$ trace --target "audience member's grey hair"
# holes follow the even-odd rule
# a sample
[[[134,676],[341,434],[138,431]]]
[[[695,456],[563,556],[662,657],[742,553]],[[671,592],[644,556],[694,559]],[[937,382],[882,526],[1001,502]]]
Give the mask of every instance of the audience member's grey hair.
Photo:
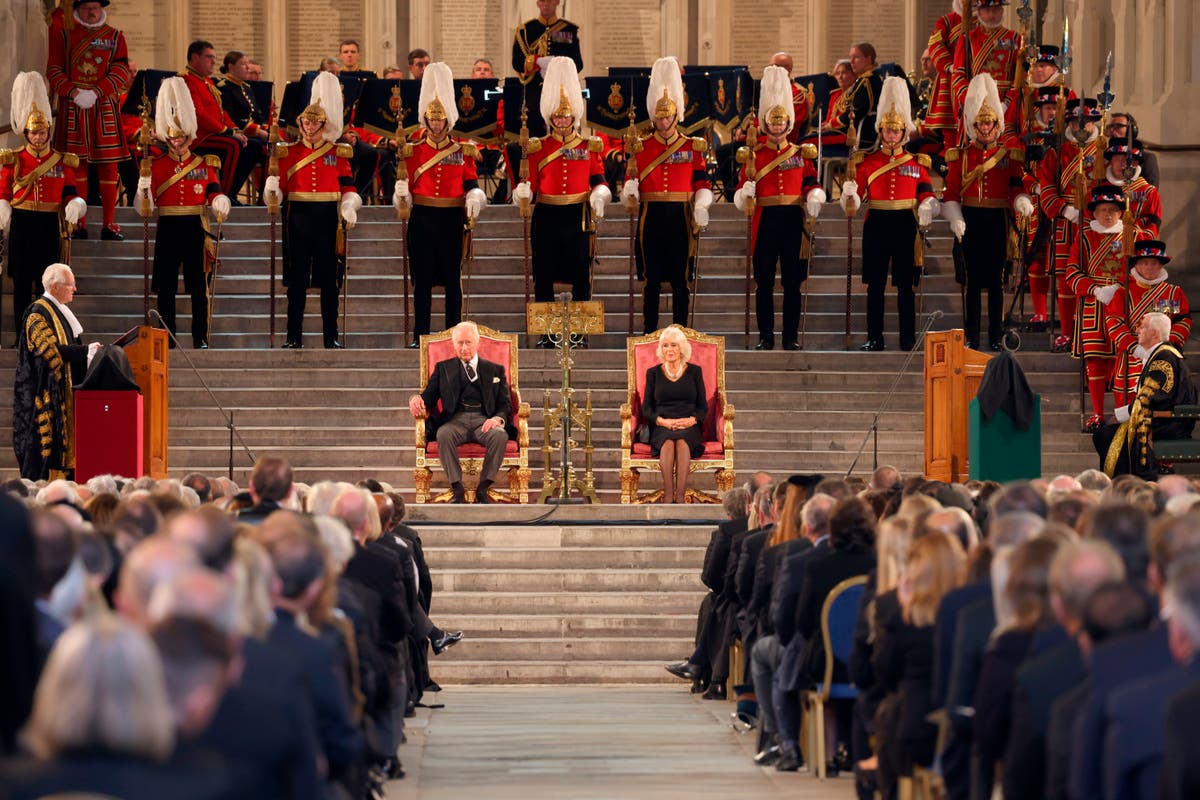
[[[722,504],[724,512],[732,519],[742,517],[746,514],[750,496],[749,490],[744,487],[735,487],[726,492],[722,498]]]
[[[1081,621],[1089,597],[1096,588],[1106,583],[1125,580],[1125,566],[1114,549],[1104,541],[1090,540],[1081,540],[1060,545],[1050,568],[1050,592],[1059,598],[1063,613],[1071,619]]]
[[[211,494],[213,499],[220,497],[231,497],[239,492],[239,487],[233,480],[227,477],[222,476],[212,479],[211,484]]]
[[[1076,477],[1081,487],[1086,490],[1099,493],[1104,491],[1110,487],[1112,482],[1110,478],[1103,472],[1097,469],[1089,469],[1082,472]]]
[[[1173,516],[1182,516],[1193,510],[1198,505],[1200,505],[1200,494],[1192,494],[1181,494],[1170,498],[1167,502],[1165,508],[1166,513]]]
[[[1044,519],[1047,513],[1047,504],[1043,495],[1029,482],[1022,481],[1008,484],[993,494],[989,501],[989,517],[994,518],[1012,512],[1023,511],[1032,513]]]
[[[755,509],[757,512],[760,520],[770,519],[772,515],[772,507],[774,492],[774,484],[768,484],[761,487],[755,492],[753,500]]]
[[[180,486],[181,500],[190,508],[193,509],[197,508],[201,505],[201,501],[199,495],[193,488],[186,486]]]
[[[334,502],[339,495],[348,489],[354,488],[352,484],[343,482],[322,481],[313,484],[306,497],[305,510],[310,514],[316,516],[330,516]]]
[[[153,624],[172,617],[184,617],[202,619],[212,624],[223,633],[230,636],[239,633],[240,615],[238,604],[238,595],[232,583],[224,576],[202,567],[195,567],[179,573],[154,588],[148,608],[148,618]]]
[[[831,496],[823,493],[817,493],[806,501],[800,513],[807,537],[814,539],[828,535],[830,531],[830,524],[834,509],[838,501]]]
[[[328,552],[331,561],[337,572],[341,573],[350,559],[354,556],[354,543],[350,530],[342,520],[331,516],[320,515],[313,518],[319,532],[320,539]]]
[[[114,476],[106,474],[94,476],[86,482],[86,487],[93,495],[108,494],[119,496],[119,492],[116,480]]]
[[[1015,511],[990,518],[988,529],[988,540],[995,549],[1014,547],[1035,536],[1045,524],[1045,519],[1030,511]]]
[[[60,501],[65,500],[74,505],[81,505],[81,500],[74,486],[68,481],[61,479],[55,479],[37,492],[36,500],[47,505]]]

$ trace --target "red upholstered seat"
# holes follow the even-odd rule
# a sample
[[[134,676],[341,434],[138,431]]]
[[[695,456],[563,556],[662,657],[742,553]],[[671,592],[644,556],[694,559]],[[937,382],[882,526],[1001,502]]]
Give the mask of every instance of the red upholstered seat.
[[[692,460],[691,470],[716,469],[718,493],[731,488],[733,483],[732,424],[735,409],[727,403],[725,391],[724,358],[724,339],[681,327],[691,346],[690,362],[701,367],[707,392],[708,412],[703,424],[704,455]],[[660,363],[656,354],[661,331],[644,336],[628,338],[627,343],[627,358],[629,402],[622,406],[622,503],[647,502],[653,495],[638,496],[638,469],[657,469],[657,459],[652,458],[650,445],[635,443],[633,434],[641,424],[641,410],[647,369]],[[688,499],[717,502],[717,497],[689,488]]]
[[[512,413],[508,422],[517,432],[517,438],[507,441],[501,472],[508,471],[508,493],[500,498],[519,503],[528,503],[528,420],[530,412],[528,404],[521,402],[519,388],[517,335],[499,333],[480,324],[479,358],[503,365],[510,386]],[[442,468],[437,439],[427,441],[425,420],[416,420],[416,467],[414,474],[417,503],[429,502],[433,470]],[[452,339],[452,329],[421,337],[421,389],[425,387],[437,364],[456,355]],[[478,475],[485,453],[484,447],[475,443],[468,443],[459,447],[458,454],[465,475]],[[434,500],[447,499],[450,492],[445,492]],[[442,411],[439,401],[436,413]],[[493,492],[498,492],[498,486],[493,486]],[[474,489],[468,488],[469,495]]]

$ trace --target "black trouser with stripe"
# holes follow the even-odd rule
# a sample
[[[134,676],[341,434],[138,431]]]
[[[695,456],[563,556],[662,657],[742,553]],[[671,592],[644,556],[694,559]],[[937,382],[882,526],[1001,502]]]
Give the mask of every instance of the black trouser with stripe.
[[[407,245],[414,285],[414,339],[430,332],[433,286],[445,286],[445,328],[449,329],[461,321],[462,301],[461,265],[463,260],[465,211],[461,206],[437,207],[414,204],[410,219]]]
[[[756,287],[756,316],[760,338],[771,338],[774,334],[774,291],[776,263],[779,264],[783,290],[783,338],[785,342],[797,342],[801,313],[801,286],[808,274],[808,263],[800,258],[803,237],[804,211],[800,205],[770,206],[761,209],[753,257],[753,264]]]
[[[588,208],[585,202],[563,205],[555,205],[539,202],[534,205],[530,231],[535,300],[539,302],[554,301],[554,282],[572,284],[572,299],[578,301],[590,300],[591,294],[590,271],[590,234],[588,230]]]
[[[1003,274],[1007,253],[1008,216],[1006,208],[983,208],[963,206],[962,211],[966,229],[962,243],[967,265],[967,279],[965,297],[965,338],[971,346],[978,347],[980,340],[982,293],[985,288],[988,294],[988,343],[1001,341],[1003,333]]]
[[[917,223],[913,209],[884,210],[874,209],[868,211],[864,224],[862,239],[863,279],[867,286],[868,340],[883,342],[884,294],[889,273],[896,288],[901,349],[910,349],[915,342],[915,301],[914,288],[920,276],[915,267],[914,245],[917,234]]]
[[[182,265],[184,288],[191,296],[191,329],[193,345],[197,347],[208,338],[208,283],[204,269],[205,239],[202,218],[198,215],[173,216],[160,214],[157,220],[153,267],[152,289],[157,293],[157,308],[169,330],[176,335],[176,299],[180,268]]]
[[[287,342],[302,343],[303,323],[308,287],[313,286],[320,288],[323,339],[327,344],[337,339],[338,292],[343,278],[339,265],[336,245],[339,220],[339,201],[319,202],[286,202],[283,207],[284,230],[283,241],[284,270],[283,282],[287,290],[288,305],[287,318]]]
[[[42,291],[41,278],[46,268],[61,259],[61,238],[58,213],[49,211],[32,211],[15,208],[12,212],[8,246],[9,266],[13,282],[13,324],[19,336],[25,310]]]
[[[670,282],[673,295],[673,323],[687,325],[690,296],[690,291],[687,280],[687,271],[691,242],[691,221],[688,203],[650,201],[642,204],[639,233],[636,251],[639,270],[644,278],[643,323],[644,333],[651,333],[659,328],[659,305],[662,282]]]

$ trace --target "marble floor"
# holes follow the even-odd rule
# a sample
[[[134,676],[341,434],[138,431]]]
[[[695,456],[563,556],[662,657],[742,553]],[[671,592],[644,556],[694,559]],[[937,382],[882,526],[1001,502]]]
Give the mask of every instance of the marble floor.
[[[770,798],[846,800],[854,796],[852,780],[847,776],[820,782],[806,772],[788,774],[756,767],[751,760],[755,734],[739,735],[727,723],[733,704],[698,700],[680,687],[453,687],[425,701],[445,704],[445,709],[420,709],[417,718],[408,720],[408,743],[400,749],[408,777],[388,785],[388,797],[397,800],[670,800],[756,800]]]

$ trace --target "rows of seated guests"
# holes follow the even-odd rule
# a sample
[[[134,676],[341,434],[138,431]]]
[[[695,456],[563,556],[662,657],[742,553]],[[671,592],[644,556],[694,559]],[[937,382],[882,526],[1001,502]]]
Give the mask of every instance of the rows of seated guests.
[[[461,632],[444,632],[429,620],[432,586],[419,535],[403,521],[404,500],[377,482],[299,484],[282,458],[259,458],[245,494],[230,480],[188,475],[183,481],[97,477],[82,485],[57,480],[41,487],[13,480],[0,490],[0,604],[4,657],[0,661],[0,794],[16,799],[79,793],[126,798],[382,798],[386,780],[404,777],[396,749],[405,740],[404,723],[425,692],[439,689],[430,677],[428,651],[438,654],[461,638]]]
[[[1050,481],[950,484],[902,476],[885,466],[868,483],[798,475],[774,485],[766,474],[725,496],[726,521],[712,534],[701,577],[710,592],[701,605],[694,654],[666,667],[708,698],[725,698],[732,650],[748,678],[736,691],[735,729],[759,729],[758,763],[782,771],[811,770],[802,752],[802,694],[825,680],[826,656],[821,614],[832,589],[847,578],[866,576],[853,625],[827,634],[836,647],[831,681],[853,687],[825,704],[827,772],[853,771],[858,797],[897,798],[924,789],[957,799],[991,798],[998,789],[1006,799],[1200,798],[1200,507],[1200,485],[1180,475],[1165,476],[1153,484],[1127,475],[1112,481],[1095,470]]]

